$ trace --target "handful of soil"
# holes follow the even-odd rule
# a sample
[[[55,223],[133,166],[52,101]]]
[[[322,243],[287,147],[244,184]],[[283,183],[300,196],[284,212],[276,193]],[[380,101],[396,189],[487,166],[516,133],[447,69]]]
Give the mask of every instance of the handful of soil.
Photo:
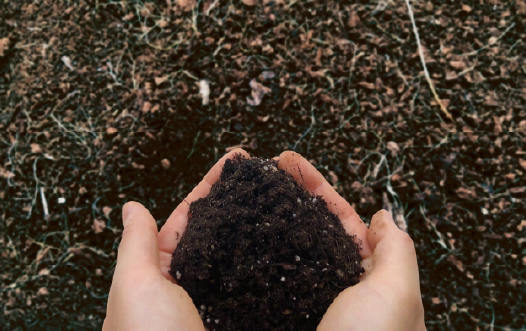
[[[329,211],[325,202],[321,197],[313,197],[284,170],[278,169],[276,161],[257,158],[246,159],[239,155],[226,161],[219,180],[213,185],[208,197],[195,201],[190,205],[188,225],[172,258],[170,273],[188,293],[197,307],[206,327],[213,330],[315,330],[328,307],[342,290],[359,282],[358,276],[364,272],[360,264],[359,248],[353,237],[347,235],[338,217]]]

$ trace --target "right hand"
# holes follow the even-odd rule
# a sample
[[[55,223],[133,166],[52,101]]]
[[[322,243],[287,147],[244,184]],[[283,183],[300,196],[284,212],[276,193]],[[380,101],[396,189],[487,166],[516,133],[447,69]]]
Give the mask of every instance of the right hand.
[[[362,330],[372,331],[381,330],[407,331],[426,330],[424,319],[424,311],[421,297],[417,259],[413,242],[408,234],[398,229],[389,213],[383,209],[374,215],[368,229],[351,206],[337,193],[312,164],[298,154],[289,151],[281,154],[279,158],[279,167],[287,171],[312,194],[322,196],[331,211],[339,216],[347,233],[355,235],[361,243],[362,248],[360,253],[363,259],[362,264],[366,271],[362,276],[359,283],[342,291],[330,306],[319,325],[317,331]]]

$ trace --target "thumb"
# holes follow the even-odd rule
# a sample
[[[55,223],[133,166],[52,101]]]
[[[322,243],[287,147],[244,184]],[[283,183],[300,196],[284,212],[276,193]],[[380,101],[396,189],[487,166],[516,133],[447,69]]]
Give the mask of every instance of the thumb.
[[[381,210],[373,216],[367,235],[368,242],[373,250],[371,275],[385,276],[390,275],[390,279],[394,281],[401,280],[410,284],[419,284],[418,266],[414,244],[409,235],[397,227],[390,213],[384,210]]]
[[[135,270],[153,268],[160,270],[159,254],[157,236],[158,232],[156,222],[147,209],[139,203],[135,202],[128,202],[123,207],[122,215],[124,228],[120,245],[118,251],[116,271],[121,270]]]

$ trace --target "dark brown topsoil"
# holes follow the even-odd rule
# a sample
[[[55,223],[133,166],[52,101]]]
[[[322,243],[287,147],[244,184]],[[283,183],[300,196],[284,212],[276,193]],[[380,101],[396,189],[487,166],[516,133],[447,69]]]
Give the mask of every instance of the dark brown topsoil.
[[[337,216],[330,212],[322,198],[312,196],[286,172],[277,168],[277,162],[258,158],[248,159],[237,156],[226,162],[219,181],[214,184],[209,195],[191,204],[188,226],[173,256],[170,273],[189,294],[198,308],[206,327],[212,330],[251,330],[255,327],[264,330],[315,330],[323,315],[336,296],[344,289],[359,282],[358,277],[363,271],[360,262],[359,247],[351,236],[346,234]]]

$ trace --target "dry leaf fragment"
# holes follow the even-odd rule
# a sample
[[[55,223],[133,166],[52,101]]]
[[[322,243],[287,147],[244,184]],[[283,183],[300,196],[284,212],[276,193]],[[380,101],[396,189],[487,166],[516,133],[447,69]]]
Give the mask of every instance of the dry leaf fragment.
[[[526,192],[526,187],[514,187],[509,189],[509,192],[513,194],[517,194]]]
[[[466,66],[464,62],[462,61],[451,61],[450,64],[453,68],[458,69],[464,69]]]
[[[164,159],[162,160],[161,161],[161,165],[162,165],[164,169],[169,169],[170,165],[170,161],[168,159]]]
[[[448,261],[457,267],[457,269],[463,272],[465,271],[465,267],[462,262],[463,261],[458,260],[455,256],[451,255],[449,255],[447,259]]]
[[[360,19],[357,13],[353,11],[350,15],[350,17],[348,23],[349,27],[354,28],[360,25]]]
[[[242,0],[243,3],[248,6],[252,6],[256,5],[256,0]]]
[[[126,15],[122,18],[124,21],[128,21],[132,19],[134,17],[134,13],[132,12],[130,12],[130,13]]]
[[[109,127],[106,129],[106,133],[110,135],[113,134],[117,133],[119,131],[115,128],[113,127]]]
[[[33,144],[30,144],[31,152],[34,153],[41,153],[42,151],[42,149],[40,145],[35,143],[31,143]]]
[[[61,60],[62,60],[65,65],[71,70],[74,70],[74,68],[72,64],[71,63],[71,59],[67,56],[62,56]]]
[[[159,20],[157,23],[157,24],[160,28],[164,28],[168,26],[169,23],[167,21],[163,20]]]
[[[375,88],[375,84],[373,83],[364,82],[360,82],[358,85],[362,87],[370,90],[374,90]]]
[[[526,170],[526,160],[522,159],[519,159],[519,163],[521,167],[525,170]]]
[[[167,75],[160,77],[156,77],[155,80],[156,85],[160,85],[165,82],[169,80],[170,76],[168,75]]]
[[[145,101],[142,107],[142,112],[146,113],[147,112],[152,108],[152,104],[150,102],[146,101],[146,103]]]
[[[0,39],[0,57],[2,57],[4,56],[4,52],[8,49],[9,43],[9,38],[5,37]]]
[[[210,90],[209,84],[207,80],[200,80],[199,83],[199,93],[201,96],[203,105],[207,105],[209,104],[209,100]]]
[[[37,264],[41,262],[50,250],[50,247],[46,247],[38,252],[36,259]]]
[[[95,219],[93,223],[92,228],[95,233],[101,233],[105,229],[106,225],[105,221],[97,219]]]
[[[159,110],[160,108],[160,104],[156,104],[151,108],[150,112],[153,113]]]
[[[46,268],[44,268],[42,269],[38,272],[39,277],[40,276],[46,276],[50,274],[50,271]]]
[[[469,13],[470,11],[471,13],[472,8],[469,6],[465,4],[462,5],[462,10]]]
[[[197,1],[195,0],[177,0],[176,2],[178,7],[180,7],[183,11],[187,12],[192,10],[196,7]]]
[[[399,145],[395,142],[391,141],[387,143],[387,148],[395,157],[400,151]]]
[[[466,199],[474,199],[477,197],[476,192],[472,189],[474,188],[467,188],[461,187],[456,190],[457,195],[461,198]]]
[[[247,97],[247,102],[249,105],[256,106],[260,105],[265,94],[267,94],[271,92],[270,88],[264,86],[256,81],[256,79],[252,79],[250,82],[250,86],[252,89],[251,97]]]
[[[45,296],[49,294],[49,292],[47,288],[45,287],[41,287],[37,292],[37,296]]]
[[[112,208],[108,206],[104,206],[102,209],[104,215],[108,218],[109,218],[109,216],[112,210]]]
[[[261,74],[261,78],[265,80],[273,79],[275,77],[275,73],[272,71],[266,71]]]

